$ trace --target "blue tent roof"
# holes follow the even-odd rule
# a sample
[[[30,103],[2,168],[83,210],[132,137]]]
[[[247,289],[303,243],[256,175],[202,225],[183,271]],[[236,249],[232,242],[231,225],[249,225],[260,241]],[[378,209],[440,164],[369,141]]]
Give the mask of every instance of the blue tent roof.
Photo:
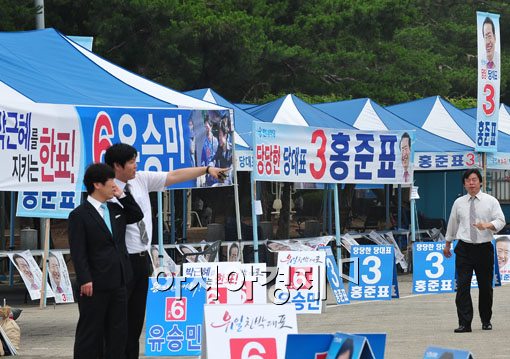
[[[432,133],[444,138],[467,146],[473,148],[475,139],[475,124],[472,117],[458,109],[447,101],[438,96],[434,96],[423,99],[386,107],[390,111],[409,122]]]
[[[469,147],[443,138],[429,132],[397,116],[384,108],[372,100],[367,98],[318,104],[313,106],[361,130],[415,130],[416,138],[414,147],[415,151],[422,152],[429,152],[470,151]]]
[[[25,32],[0,32],[0,94],[16,100],[44,103],[78,105],[136,107],[176,107],[217,109],[218,107],[184,95],[136,75],[103,59],[75,43],[54,29],[45,29]]]
[[[356,129],[354,127],[316,108],[300,99],[294,95],[290,94],[266,104],[247,109],[246,111],[262,121],[276,123],[315,127],[326,128]]]
[[[185,92],[186,95],[216,104],[233,109],[234,113],[234,122],[236,134],[240,136],[245,143],[239,143],[236,135],[236,146],[240,149],[247,149],[247,146],[251,148],[252,140],[252,121],[258,121],[258,119],[238,107],[227,100],[210,88],[205,88]]]

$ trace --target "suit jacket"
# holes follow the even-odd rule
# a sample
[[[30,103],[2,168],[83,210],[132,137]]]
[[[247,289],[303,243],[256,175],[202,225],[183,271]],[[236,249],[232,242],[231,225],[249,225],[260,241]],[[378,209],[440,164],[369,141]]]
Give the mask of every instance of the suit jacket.
[[[87,199],[70,213],[68,223],[68,236],[71,255],[77,276],[77,281],[79,286],[89,282],[93,282],[93,290],[110,290],[118,288],[128,283],[132,276],[132,270],[125,242],[126,225],[138,222],[143,218],[143,213],[130,193],[118,201],[123,205],[111,202],[107,202],[110,215],[112,233],[95,207]]]

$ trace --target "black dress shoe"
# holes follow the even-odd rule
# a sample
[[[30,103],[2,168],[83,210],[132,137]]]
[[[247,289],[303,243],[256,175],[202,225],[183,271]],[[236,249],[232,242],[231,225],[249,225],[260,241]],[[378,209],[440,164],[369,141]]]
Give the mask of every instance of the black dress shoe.
[[[470,326],[467,326],[461,325],[453,331],[456,333],[461,333],[472,332],[472,330]]]
[[[483,323],[482,326],[482,330],[492,330],[492,325],[489,321],[489,323]]]

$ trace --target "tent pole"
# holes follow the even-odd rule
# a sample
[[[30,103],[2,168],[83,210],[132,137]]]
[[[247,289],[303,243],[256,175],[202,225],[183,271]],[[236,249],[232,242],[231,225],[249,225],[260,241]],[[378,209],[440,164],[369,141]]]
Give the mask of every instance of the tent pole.
[[[384,185],[385,191],[385,202],[386,220],[386,224],[385,228],[388,229],[391,227],[390,224],[390,186],[387,184]]]
[[[175,192],[174,190],[170,190],[170,209],[171,229],[170,233],[171,237],[171,243],[175,245],[176,239],[176,231],[175,204]]]
[[[397,228],[399,231],[402,227],[402,187],[399,183],[398,188],[398,209],[397,213],[398,218],[397,223]]]
[[[340,214],[338,194],[339,194],[338,188],[338,184],[334,184],[334,198],[335,220],[335,235],[337,255],[337,261],[339,269],[339,273],[340,277],[342,277],[341,254],[340,228]]]
[[[326,232],[327,228],[327,207],[328,189],[327,184],[324,184],[323,195],[323,203],[322,201],[323,213],[322,228],[323,232]]]
[[[251,174],[251,192],[252,198],[251,202],[252,212],[252,221],[253,239],[254,261],[254,263],[259,263],[259,255],[258,251],[259,247],[258,238],[258,233],[257,229],[258,225],[257,223],[256,204],[257,197],[256,184],[257,184],[252,171]]]
[[[160,261],[160,263],[163,263],[163,214],[164,216],[163,207],[163,193],[161,192],[157,192],[157,209],[158,217],[157,215],[158,223],[158,257]]]
[[[42,281],[41,286],[40,309],[46,307],[47,288],[48,266],[49,245],[50,229],[50,219],[45,217],[44,224],[44,239],[43,262]]]
[[[9,231],[10,234],[9,239],[10,241],[8,250],[14,250],[15,236],[15,192],[11,192],[10,215],[10,227]],[[12,287],[14,283],[13,276],[13,265],[11,261],[9,261],[9,285]],[[4,199],[5,199],[2,195],[2,202],[4,205]],[[2,229],[2,236],[4,235],[3,228]],[[4,193],[3,191],[2,194]]]
[[[182,239],[184,243],[187,236],[188,222],[188,190],[184,189],[182,190],[183,198],[182,196],[183,206],[183,212],[182,217],[183,215],[182,232]]]

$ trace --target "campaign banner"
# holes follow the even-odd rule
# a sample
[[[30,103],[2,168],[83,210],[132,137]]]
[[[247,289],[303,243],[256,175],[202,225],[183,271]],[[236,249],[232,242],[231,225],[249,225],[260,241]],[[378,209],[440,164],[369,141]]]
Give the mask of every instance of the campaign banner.
[[[320,359],[326,359],[330,345],[333,339],[333,334],[289,334],[287,337],[285,359],[307,358]]]
[[[20,253],[6,253],[20,274],[30,296],[31,300],[37,300],[41,298],[42,272],[35,260],[30,250],[27,250]],[[47,283],[46,288],[46,298],[55,297],[51,288]]]
[[[176,264],[172,258],[168,254],[164,248],[162,252],[163,257],[161,259],[159,256],[159,247],[156,245],[151,245],[150,256],[153,268],[153,272],[152,276],[157,277],[161,273],[165,276],[180,276],[180,266]]]
[[[183,276],[188,277],[199,278],[202,284],[207,290],[206,304],[267,304],[266,281],[266,263],[259,263],[245,264],[233,262],[208,262],[204,263],[183,263]]]
[[[274,304],[280,305],[285,304],[294,304],[298,314],[307,313],[319,314],[322,312],[323,302],[326,298],[326,269],[325,265],[326,261],[326,255],[325,251],[278,251],[277,268],[278,277],[275,283],[274,300]]]
[[[73,106],[53,105],[46,105],[31,103],[15,104],[1,105],[0,110],[0,165],[3,170],[0,174],[0,191],[39,191],[43,189],[47,191],[74,191],[81,187],[81,176],[83,172],[82,150],[80,132],[80,121]]]
[[[348,358],[357,359],[376,359],[369,342],[366,337],[355,335],[337,332],[334,336],[329,348],[326,359]]]
[[[474,152],[415,152],[414,157],[414,171],[420,171],[453,170],[457,170],[473,168],[482,168],[482,157],[473,151]]]
[[[115,143],[121,142],[129,144],[138,150],[137,162],[138,170],[153,171],[168,171],[186,167],[213,166],[225,168],[232,168],[233,155],[233,122],[228,110],[211,111],[197,110],[121,108],[93,107],[76,107],[82,123],[83,135],[86,150],[85,163],[102,162],[106,149]],[[233,171],[229,171],[226,179],[222,183],[207,174],[195,179],[168,187],[173,189],[180,188],[209,187],[233,184]]]
[[[358,258],[350,263],[350,273],[354,273],[356,269],[354,265],[358,265],[358,270],[359,276],[358,283],[351,282],[349,286],[349,300],[390,300],[395,292],[394,273],[395,264],[394,247],[387,245],[356,245],[351,247],[351,258]]]
[[[236,171],[252,171],[253,169],[253,151],[251,150],[235,150]]]
[[[504,235],[495,235],[495,250],[496,258],[495,263],[498,267],[501,283],[510,283],[510,236]]]
[[[326,264],[327,278],[330,285],[333,293],[335,297],[337,304],[349,304],[349,299],[346,291],[344,285],[340,271],[330,246],[325,246],[318,249],[326,252],[326,259],[325,257]]]
[[[205,349],[202,354],[205,359],[233,359],[256,358],[284,359],[287,339],[287,334],[298,334],[296,311],[293,306],[282,305],[278,306],[269,304],[261,305],[253,305],[206,305],[204,309],[204,321],[206,340]]]
[[[413,180],[413,147],[414,131],[390,131],[372,132],[352,130],[324,129],[259,122],[253,122],[254,167],[254,179],[262,181],[338,183],[377,183],[410,184]]]
[[[58,251],[49,251],[48,262],[48,270],[51,287],[54,293],[56,303],[74,303],[74,298],[73,291],[66,263],[64,258],[62,252]]]
[[[33,191],[24,191],[18,193],[17,210],[16,217],[23,217],[50,218],[67,219],[71,211],[81,203],[82,192],[78,191],[45,191],[41,192]]]
[[[196,279],[179,277],[171,278],[157,278],[151,277],[149,281],[149,290],[147,295],[145,356],[199,356],[202,350],[203,320],[205,298],[206,292]]]
[[[425,349],[424,359],[439,359],[443,358],[456,359],[474,359],[473,354],[467,350],[463,350],[446,348],[430,346]]]
[[[488,153],[486,157],[487,159],[487,168],[490,169],[495,169],[506,170],[510,169],[510,153],[502,152],[498,152],[496,153]]]
[[[443,250],[445,246],[445,242],[415,242],[413,245],[413,286],[412,290],[414,294],[429,294],[448,293],[455,292],[456,288],[455,277],[455,254],[452,249],[452,258],[445,258],[443,254]]]
[[[500,101],[501,55],[500,43],[501,43],[499,19],[500,15],[483,12],[477,12],[477,32],[478,54],[478,80],[477,103],[477,113],[475,150],[479,152],[497,152],[498,125]]]

